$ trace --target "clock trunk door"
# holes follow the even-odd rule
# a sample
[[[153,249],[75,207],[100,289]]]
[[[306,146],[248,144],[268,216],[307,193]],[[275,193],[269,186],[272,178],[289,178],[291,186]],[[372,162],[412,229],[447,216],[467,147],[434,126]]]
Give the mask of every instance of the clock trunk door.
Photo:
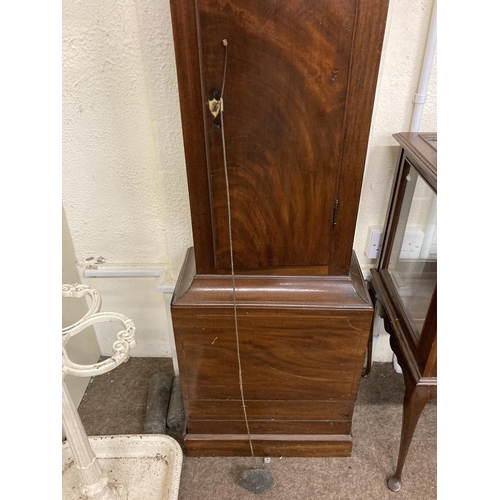
[[[220,117],[214,118],[208,109],[208,100],[221,94],[226,50],[221,40],[227,40],[227,67],[224,91],[224,126],[231,205],[232,230],[235,270],[240,271],[279,268],[318,267],[317,274],[326,274],[331,252],[336,186],[342,147],[350,58],[357,4],[353,1],[309,0],[198,0],[202,86],[207,110],[205,118],[216,268],[223,271],[230,268],[227,202]]]

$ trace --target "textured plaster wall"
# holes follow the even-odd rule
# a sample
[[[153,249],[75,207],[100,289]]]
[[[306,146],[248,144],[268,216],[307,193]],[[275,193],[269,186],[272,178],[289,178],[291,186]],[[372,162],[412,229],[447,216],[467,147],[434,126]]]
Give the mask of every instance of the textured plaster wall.
[[[156,263],[169,261],[166,233],[165,200],[162,175],[159,166],[159,154],[153,131],[153,123],[140,39],[135,2],[128,0],[66,0],[63,5],[63,201],[78,260],[83,261],[92,257],[112,263]]]
[[[186,251],[192,240],[170,13],[168,0],[63,0],[63,203],[74,244],[77,261],[82,264],[98,261],[108,264],[162,264],[168,269],[170,282],[175,282]],[[364,256],[364,247],[369,225],[383,225],[397,154],[397,145],[390,135],[408,129],[413,108],[412,99],[416,90],[432,7],[432,0],[391,0],[354,246],[365,274],[375,264]],[[150,297],[147,324],[140,321],[138,326],[151,347],[140,351],[142,355],[171,355],[172,337],[171,324],[163,303],[154,300],[155,279],[148,278],[142,281],[111,279],[82,280],[104,289],[107,309],[129,314],[132,319],[145,318],[136,298],[139,290]],[[421,130],[436,130],[436,73],[434,69]],[[106,354],[110,334],[96,330],[101,348]]]
[[[175,281],[184,260],[186,249],[192,245],[192,236],[183,143],[173,40],[170,12],[170,3],[165,0],[136,0],[138,20],[143,57],[145,75],[149,92],[153,131],[159,157],[158,167],[164,188],[165,215],[164,219],[167,236],[168,264],[170,275]]]
[[[135,265],[162,264],[169,272],[167,281],[174,281],[182,263],[185,249],[192,243],[175,68],[168,1],[98,0],[64,0],[63,5],[63,138],[63,201],[81,273],[85,264]],[[97,288],[102,295],[102,310],[120,312],[130,317],[136,324],[138,340],[132,356],[171,356],[172,327],[162,295],[155,291],[156,278],[117,278],[87,279],[81,276],[79,280]],[[110,356],[112,342],[117,332],[111,325],[100,324],[95,327],[101,353]]]
[[[363,271],[366,276],[377,261],[366,258],[364,251],[369,226],[374,225],[383,227],[399,150],[397,143],[392,137],[394,133],[408,131],[410,126],[413,108],[412,100],[418,86],[422,60],[424,54],[433,4],[432,0],[391,0],[389,10],[374,110],[354,244]],[[420,131],[434,132],[437,128],[437,75],[435,58],[431,78],[429,83],[427,100],[424,110]]]

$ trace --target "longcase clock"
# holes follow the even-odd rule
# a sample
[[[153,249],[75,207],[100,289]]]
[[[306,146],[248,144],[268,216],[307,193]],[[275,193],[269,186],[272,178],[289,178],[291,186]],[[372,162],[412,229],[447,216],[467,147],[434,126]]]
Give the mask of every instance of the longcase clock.
[[[351,423],[372,317],[372,306],[352,247],[388,4],[388,0],[171,0],[171,7],[194,244],[188,251],[172,300],[171,309],[186,412],[185,448],[188,456],[249,456],[248,436],[240,394],[236,346],[228,219],[230,215],[239,331],[239,348],[248,424],[256,456],[349,456],[352,448]],[[223,123],[214,109],[223,91]],[[231,203],[229,213],[226,192],[226,170]]]

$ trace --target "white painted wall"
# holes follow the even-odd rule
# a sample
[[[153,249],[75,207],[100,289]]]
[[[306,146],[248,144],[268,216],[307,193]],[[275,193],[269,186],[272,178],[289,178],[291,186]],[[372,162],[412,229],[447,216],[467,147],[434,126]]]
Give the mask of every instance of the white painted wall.
[[[78,259],[84,262],[91,257],[114,263],[169,263],[166,229],[166,201],[152,116],[135,2],[131,0],[64,0],[63,6],[63,202]]]
[[[364,250],[369,226],[373,225],[383,227],[399,150],[397,142],[392,138],[392,134],[409,130],[413,108],[412,100],[417,89],[432,11],[433,0],[391,0],[389,10],[371,130],[354,244],[363,272],[367,276],[370,268],[375,266],[376,261],[365,257]],[[437,66],[436,55],[429,84],[427,100],[422,118],[421,131],[433,132],[437,130]]]
[[[168,0],[63,0],[63,202],[81,271],[85,264],[104,261],[108,265],[161,265],[167,269],[167,282],[175,282],[187,248],[192,244],[188,197],[169,6]],[[397,156],[397,146],[391,134],[407,130],[411,119],[413,95],[416,91],[432,7],[432,0],[391,0],[354,246],[366,275],[375,263],[364,256],[364,247],[369,225],[383,225]],[[134,356],[169,356],[173,354],[171,321],[164,304],[155,291],[156,278],[81,278],[101,291],[104,310],[111,310],[128,315],[136,324],[139,334]],[[434,131],[436,127],[436,72],[434,68],[422,125],[422,131]],[[110,340],[110,332],[96,329],[101,348],[106,354]]]
[[[115,265],[153,264],[167,269],[169,282],[174,282],[182,264],[185,250],[192,242],[175,67],[168,1],[130,0],[64,0],[63,5],[63,199],[81,273],[84,265],[103,262]],[[136,323],[138,340],[131,356],[171,356],[172,327],[163,297],[155,291],[156,278],[104,278],[84,279],[80,281],[98,288],[103,301],[102,310],[120,312],[130,317]],[[102,355],[111,355],[111,340],[116,333],[109,324],[95,326]]]

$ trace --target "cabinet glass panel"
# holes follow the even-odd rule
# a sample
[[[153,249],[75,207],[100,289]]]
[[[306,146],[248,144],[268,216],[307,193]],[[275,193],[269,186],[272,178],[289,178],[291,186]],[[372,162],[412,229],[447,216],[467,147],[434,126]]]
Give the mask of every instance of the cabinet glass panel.
[[[405,180],[405,192],[389,262],[388,271],[401,299],[407,316],[418,338],[420,335],[437,280],[437,197],[434,192],[418,173],[416,169],[407,162],[409,170]]]

